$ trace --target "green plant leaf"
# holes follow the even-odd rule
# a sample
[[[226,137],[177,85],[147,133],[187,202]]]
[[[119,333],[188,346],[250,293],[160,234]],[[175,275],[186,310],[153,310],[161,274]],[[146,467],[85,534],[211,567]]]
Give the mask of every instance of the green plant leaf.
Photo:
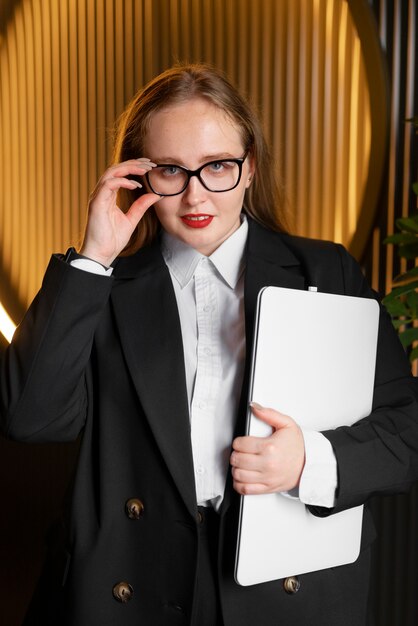
[[[410,259],[416,259],[418,256],[418,238],[416,242],[417,243],[410,243],[404,244],[399,246],[398,253],[400,257]]]
[[[400,296],[408,293],[418,288],[418,280],[415,280],[407,284],[397,287],[390,292],[390,293],[385,296],[384,300],[385,304],[392,301]]]
[[[404,347],[408,347],[410,345],[415,341],[418,340],[418,327],[413,327],[415,328],[409,328],[399,333],[399,337]]]
[[[407,305],[404,301],[397,298],[388,300],[385,298],[382,302],[387,310],[391,317],[409,317],[409,310]]]
[[[418,214],[410,217],[402,217],[397,219],[395,223],[398,229],[402,231],[405,231],[413,233],[418,233]]]
[[[408,319],[393,319],[392,322],[393,325],[396,330],[398,330],[403,326],[405,326],[405,324],[411,323],[412,320],[410,318]]]
[[[407,293],[406,299],[408,306],[412,309],[416,308],[418,303],[418,292],[416,291],[412,291]]]
[[[410,361],[411,363],[416,359],[418,358],[418,346],[414,348],[413,348],[409,356]]]
[[[417,298],[418,298],[418,294],[415,292],[410,292],[406,297],[407,305],[409,309],[409,317],[413,320],[417,318],[418,303]]]
[[[391,243],[392,244],[409,244],[413,243],[417,241],[418,243],[418,233],[416,234],[407,233],[401,232],[403,233],[396,233],[385,238],[383,242],[385,244]]]
[[[404,282],[408,282],[412,280],[415,276],[418,276],[418,267],[415,267],[397,276],[393,279],[393,283]]]

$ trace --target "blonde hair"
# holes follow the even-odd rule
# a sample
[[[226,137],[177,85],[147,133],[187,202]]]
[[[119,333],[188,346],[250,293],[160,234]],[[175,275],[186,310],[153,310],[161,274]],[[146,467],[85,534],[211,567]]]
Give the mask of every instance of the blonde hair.
[[[207,64],[178,64],[157,76],[136,94],[119,119],[117,126],[113,159],[115,163],[144,156],[144,141],[152,114],[168,106],[189,101],[195,98],[204,98],[220,109],[236,124],[241,134],[244,148],[252,155],[255,165],[253,181],[245,194],[243,210],[256,221],[270,229],[283,232],[287,231],[286,219],[284,213],[284,198],[276,177],[272,156],[265,140],[259,119],[249,104],[219,70]],[[130,254],[153,241],[161,228],[155,212],[152,207],[145,213],[124,252]],[[134,200],[143,190],[134,191],[120,190],[119,201],[122,210],[127,210]]]

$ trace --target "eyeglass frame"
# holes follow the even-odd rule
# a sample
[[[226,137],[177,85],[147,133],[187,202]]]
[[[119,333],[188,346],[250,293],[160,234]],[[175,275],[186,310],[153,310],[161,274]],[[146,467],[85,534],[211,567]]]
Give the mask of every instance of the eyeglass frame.
[[[182,166],[173,163],[159,164],[155,167],[175,167],[186,173],[187,179],[185,184],[181,191],[169,194],[164,194],[154,191],[149,179],[150,172],[146,172],[145,177],[148,184],[152,192],[162,197],[170,197],[178,195],[184,192],[187,188],[192,177],[196,176],[204,188],[211,193],[223,193],[235,189],[240,182],[242,175],[242,167],[250,151],[248,148],[242,157],[238,158],[232,158],[216,159],[206,163],[194,170],[190,170]],[[215,163],[221,163],[223,162],[232,162],[237,164],[239,169],[237,182],[230,188],[223,190],[210,190],[200,176],[201,171],[206,167]]]

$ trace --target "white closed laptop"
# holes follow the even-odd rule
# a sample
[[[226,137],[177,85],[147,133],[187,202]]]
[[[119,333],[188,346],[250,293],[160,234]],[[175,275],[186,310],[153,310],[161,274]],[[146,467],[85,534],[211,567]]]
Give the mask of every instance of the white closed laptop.
[[[373,395],[379,315],[379,304],[371,299],[266,286],[259,294],[256,319],[249,400],[291,416],[302,428],[320,431],[354,423],[371,412]],[[234,579],[241,585],[250,585],[354,562],[360,551],[363,506],[358,507],[323,518],[316,517],[298,500],[276,493],[241,497],[241,503]],[[271,435],[271,428],[253,416],[249,409],[247,421],[247,434],[261,437]]]

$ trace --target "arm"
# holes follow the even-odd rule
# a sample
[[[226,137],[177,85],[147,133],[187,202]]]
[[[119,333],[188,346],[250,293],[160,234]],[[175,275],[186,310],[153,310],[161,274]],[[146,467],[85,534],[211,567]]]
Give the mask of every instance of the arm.
[[[3,432],[9,437],[26,441],[71,440],[76,438],[83,426],[87,407],[85,387],[85,371],[90,355],[94,332],[101,312],[109,297],[112,279],[85,273],[68,265],[57,255],[51,259],[40,291],[15,334],[12,342],[7,350],[2,363],[0,412]]]
[[[0,417],[2,429],[9,437],[27,441],[64,441],[76,438],[83,426],[87,411],[86,376],[95,330],[108,300],[113,279],[82,271],[65,263],[62,257],[54,256],[48,268],[40,291],[18,329],[2,361],[0,383]],[[91,197],[83,246],[83,253],[102,264],[109,265],[126,245],[143,214],[159,196],[145,193],[135,200],[127,212],[123,213],[117,205],[117,193],[120,188],[134,189],[141,185],[125,177],[130,174],[144,174],[152,165],[149,161],[140,159],[118,164],[108,169],[99,181]]]
[[[381,306],[373,406],[371,414],[350,427],[342,427],[335,430],[323,432],[326,438],[330,441],[337,459],[338,469],[338,486],[334,511],[342,510],[365,502],[371,497],[378,494],[385,495],[407,491],[412,483],[418,479],[418,380],[411,375],[408,361],[387,313]],[[365,280],[357,264],[343,248],[338,247],[346,283],[346,293],[366,297],[375,297]],[[317,509],[316,513],[323,514],[326,512]]]
[[[371,496],[377,493],[392,493],[407,489],[411,482],[418,479],[418,408],[416,388],[416,381],[411,375],[406,357],[386,312],[382,309],[380,324],[373,409],[371,415],[351,426],[320,434],[327,439],[335,455],[338,474],[338,485],[334,507],[326,508],[311,506],[312,512],[322,515],[363,503]],[[244,437],[237,438],[233,444],[234,450],[231,461],[235,489],[242,494],[287,491],[303,484],[305,476],[305,461],[303,441],[299,427],[291,418],[270,409],[264,413],[256,412],[257,416],[271,425],[274,431],[271,437],[264,438]],[[328,259],[336,267],[339,261],[344,282],[342,293],[369,298],[375,296],[368,286],[357,264],[341,246],[332,246],[334,259]],[[312,505],[320,503],[310,497],[306,502]],[[326,275],[327,263],[322,264]],[[322,492],[322,484],[317,493]]]

